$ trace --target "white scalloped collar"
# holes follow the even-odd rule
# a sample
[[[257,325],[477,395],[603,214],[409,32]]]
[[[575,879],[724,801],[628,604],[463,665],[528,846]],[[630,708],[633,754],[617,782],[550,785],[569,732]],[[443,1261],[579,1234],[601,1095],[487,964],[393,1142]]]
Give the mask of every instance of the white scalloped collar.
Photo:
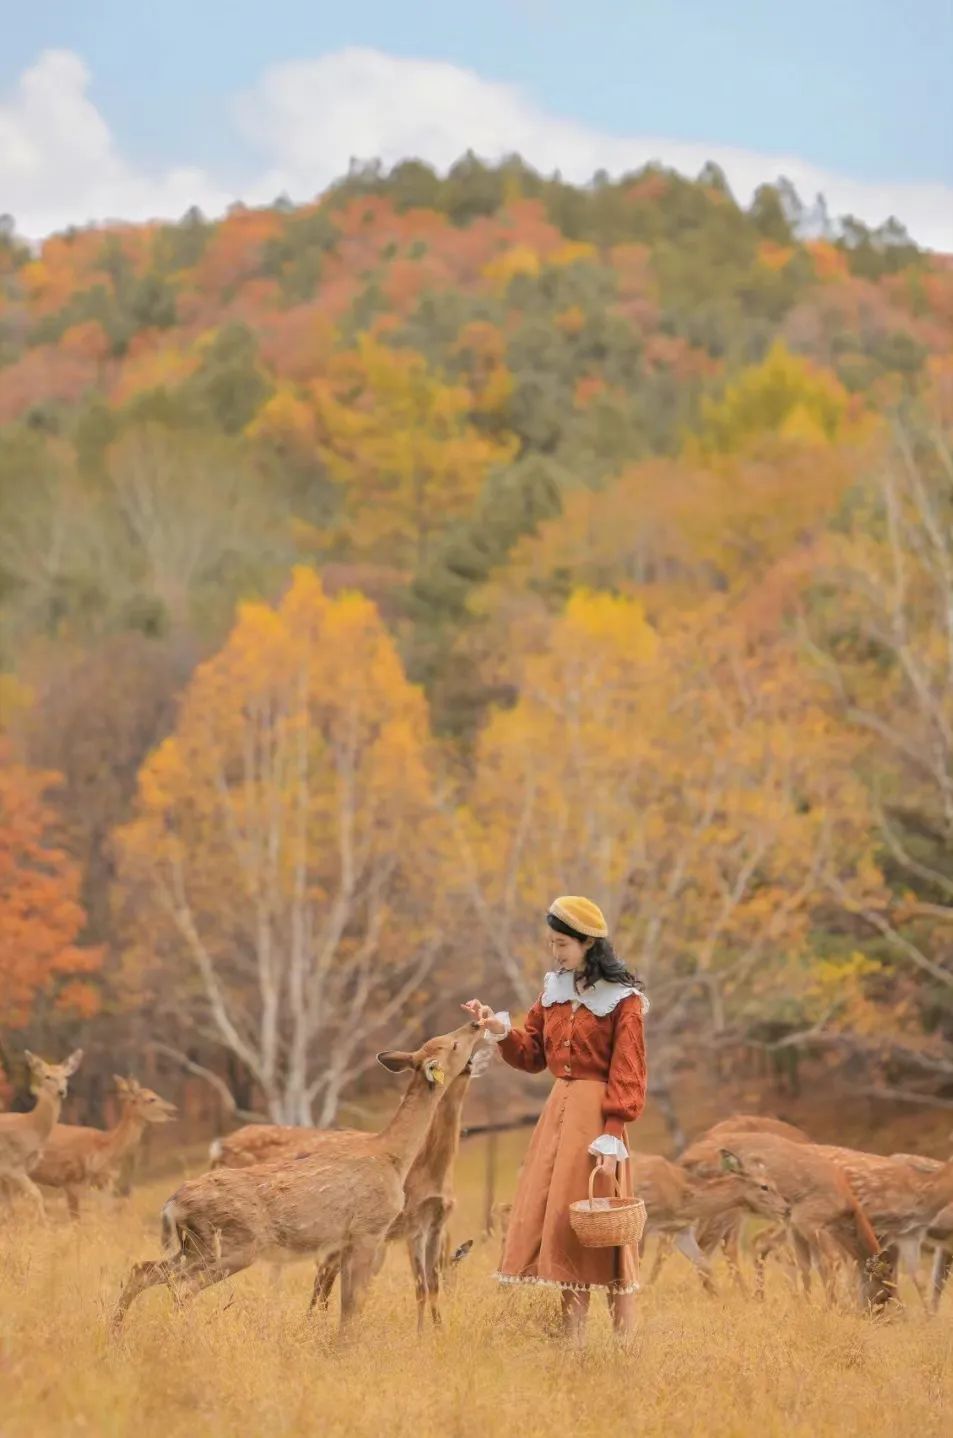
[[[601,978],[590,988],[582,992],[576,990],[572,971],[549,971],[545,976],[541,1001],[545,1008],[562,1002],[579,1002],[597,1016],[605,1016],[612,1012],[620,1001],[631,994],[639,994],[644,1014],[650,1006],[647,997],[640,989],[629,985],[613,983]]]

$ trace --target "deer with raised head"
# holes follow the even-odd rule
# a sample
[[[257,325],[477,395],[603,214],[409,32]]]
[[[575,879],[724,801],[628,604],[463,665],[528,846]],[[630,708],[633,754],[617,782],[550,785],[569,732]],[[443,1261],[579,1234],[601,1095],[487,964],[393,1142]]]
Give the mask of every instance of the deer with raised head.
[[[389,1242],[402,1239],[406,1244],[416,1295],[418,1332],[422,1331],[428,1304],[434,1326],[441,1324],[439,1301],[441,1277],[449,1271],[451,1261],[448,1225],[455,1205],[453,1170],[459,1144],[463,1106],[471,1079],[485,1070],[496,1048],[491,1044],[478,1045],[467,1067],[448,1087],[446,1095],[438,1105],[425,1140],[405,1180],[403,1210],[386,1235]],[[318,1267],[310,1307],[326,1306],[341,1263],[336,1255]],[[469,1251],[470,1243],[461,1246],[454,1257],[461,1257]]]
[[[183,1299],[262,1260],[285,1262],[309,1259],[318,1263],[338,1254],[341,1266],[341,1329],[359,1313],[374,1274],[380,1248],[403,1207],[405,1181],[428,1130],[446,1085],[462,1072],[483,1035],[480,1025],[473,1021],[448,1034],[431,1039],[414,1052],[390,1051],[378,1055],[379,1062],[391,1072],[411,1075],[403,1098],[391,1121],[378,1133],[332,1132],[316,1151],[278,1158],[245,1168],[218,1168],[183,1184],[161,1210],[166,1241],[179,1243],[172,1257],[135,1265],[124,1286],[112,1322],[117,1328],[135,1297],[152,1286],[166,1284]]]
[[[658,1235],[659,1244],[649,1282],[656,1280],[666,1254],[674,1245],[698,1268],[706,1292],[715,1292],[710,1259],[699,1247],[694,1230],[696,1224],[730,1214],[736,1217],[750,1212],[777,1220],[787,1220],[788,1206],[760,1159],[743,1160],[728,1148],[721,1148],[719,1156],[720,1174],[709,1178],[694,1178],[678,1165],[659,1155],[644,1154],[632,1155],[633,1192],[645,1202],[647,1217],[644,1237]]]
[[[30,1072],[30,1090],[36,1100],[33,1109],[25,1113],[0,1113],[0,1186],[18,1190],[31,1200],[41,1221],[47,1217],[42,1194],[30,1176],[58,1120],[70,1077],[75,1073],[82,1059],[82,1049],[77,1049],[61,1064],[49,1064],[28,1051],[24,1055]]]
[[[832,1145],[818,1145],[816,1149],[844,1173],[868,1216],[893,1271],[901,1259],[913,1279],[924,1308],[929,1306],[918,1272],[919,1255],[930,1228],[953,1200],[953,1160],[933,1166],[929,1161],[911,1162],[909,1156],[892,1158]]]
[[[834,1270],[832,1260],[835,1255],[843,1256],[856,1267],[863,1302],[879,1307],[892,1295],[882,1276],[880,1242],[847,1177],[814,1144],[792,1141],[777,1134],[750,1131],[722,1137],[746,1161],[759,1157],[790,1208],[788,1227],[805,1291],[809,1291],[812,1265],[822,1274],[829,1300],[833,1298]],[[691,1173],[701,1176],[717,1173],[719,1140],[706,1137],[694,1142],[678,1162]],[[759,1295],[762,1291],[766,1256],[786,1240],[786,1229],[778,1226],[756,1237],[753,1247]],[[713,1233],[698,1241],[704,1251],[713,1251],[723,1234]]]
[[[441,1278],[449,1268],[448,1224],[454,1207],[453,1168],[459,1144],[462,1112],[471,1079],[486,1070],[496,1046],[485,1043],[478,1045],[465,1069],[450,1083],[436,1109],[429,1130],[405,1181],[403,1210],[387,1234],[388,1241],[404,1240],[407,1247],[417,1300],[419,1331],[422,1327],[428,1303],[434,1325],[440,1323],[439,1296]],[[319,1131],[301,1127],[249,1124],[224,1138],[215,1140],[210,1148],[213,1166],[240,1167],[284,1154],[314,1152],[329,1140],[336,1142],[340,1131]],[[334,1254],[318,1267],[309,1311],[327,1306],[341,1263]],[[385,1251],[382,1246],[379,1257],[382,1263]]]
[[[120,1098],[120,1115],[114,1126],[107,1131],[85,1126],[56,1124],[31,1174],[34,1183],[64,1190],[71,1218],[78,1218],[80,1194],[92,1187],[101,1188],[114,1185],[123,1159],[137,1147],[147,1126],[172,1121],[177,1115],[176,1106],[134,1080],[114,1075]]]

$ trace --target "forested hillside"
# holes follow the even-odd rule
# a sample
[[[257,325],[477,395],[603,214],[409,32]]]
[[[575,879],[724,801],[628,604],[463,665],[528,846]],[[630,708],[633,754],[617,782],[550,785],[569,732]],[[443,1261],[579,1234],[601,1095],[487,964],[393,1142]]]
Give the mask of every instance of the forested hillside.
[[[356,170],[312,205],[232,210],[224,220],[75,230],[28,249],[9,223],[0,235],[0,1039],[12,1079],[20,1049],[81,1038],[111,1055],[147,1044],[228,1086],[241,1108],[328,1122],[366,1068],[369,1053],[476,988],[517,1006],[532,999],[542,962],[540,916],[555,891],[592,893],[651,991],[654,1091],[667,1104],[681,1071],[751,1046],[801,1055],[844,1086],[953,1102],[953,263],[918,250],[894,221],[875,231],[804,208],[787,185],[764,186],[746,211],[711,166],[694,182],[656,168],[579,189],[510,161],[491,169],[468,157],[441,179],[421,163]]]

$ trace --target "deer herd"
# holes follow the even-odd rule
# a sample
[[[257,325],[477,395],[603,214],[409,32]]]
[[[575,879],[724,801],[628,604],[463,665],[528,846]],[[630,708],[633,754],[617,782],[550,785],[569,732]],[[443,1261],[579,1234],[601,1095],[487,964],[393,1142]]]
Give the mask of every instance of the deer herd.
[[[163,1206],[160,1220],[166,1257],[135,1264],[124,1285],[112,1320],[115,1331],[136,1296],[154,1285],[168,1285],[178,1303],[259,1261],[278,1265],[310,1258],[316,1267],[310,1308],[325,1307],[338,1280],[342,1330],[354,1323],[390,1241],[403,1241],[409,1256],[421,1329],[428,1309],[435,1324],[440,1322],[440,1287],[452,1263],[470,1249],[469,1241],[452,1253],[448,1225],[454,1208],[453,1175],[467,1090],[496,1052],[477,1023],[469,1022],[450,1033],[430,1039],[414,1052],[388,1051],[377,1056],[384,1068],[409,1079],[392,1119],[377,1133],[252,1123],[211,1144],[209,1171],[182,1184]],[[786,1260],[807,1294],[815,1273],[833,1302],[839,1272],[849,1274],[858,1302],[874,1312],[895,1300],[900,1271],[910,1276],[926,1310],[936,1311],[953,1259],[953,1162],[904,1153],[883,1156],[815,1142],[802,1130],[777,1119],[738,1114],[709,1128],[676,1159],[637,1153],[632,1160],[634,1187],[648,1210],[645,1237],[658,1239],[649,1282],[654,1281],[673,1246],[695,1266],[706,1290],[714,1292],[713,1257],[723,1252],[736,1286],[746,1289],[740,1260],[742,1232],[750,1215],[760,1218],[749,1246],[756,1296],[761,1296],[768,1256]],[[58,1123],[69,1080],[83,1057],[79,1049],[58,1065],[26,1054],[35,1106],[27,1113],[0,1113],[0,1189],[6,1198],[25,1197],[41,1221],[47,1216],[42,1189],[62,1189],[71,1218],[79,1218],[81,1196],[91,1188],[115,1188],[121,1167],[139,1143],[147,1125],[175,1119],[175,1107],[133,1079],[117,1078],[120,1117],[109,1131]],[[929,1284],[921,1277],[922,1254],[933,1255]]]

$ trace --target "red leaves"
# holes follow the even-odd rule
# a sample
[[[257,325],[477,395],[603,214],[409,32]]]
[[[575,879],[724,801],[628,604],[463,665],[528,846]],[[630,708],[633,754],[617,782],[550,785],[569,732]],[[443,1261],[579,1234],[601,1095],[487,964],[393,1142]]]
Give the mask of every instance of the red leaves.
[[[4,1000],[4,1024],[17,1029],[28,1025],[36,1000],[53,998],[57,1005],[88,1015],[99,1005],[95,990],[76,977],[97,970],[101,961],[100,950],[80,947],[76,942],[86,918],[79,899],[80,873],[78,865],[54,842],[55,816],[45,798],[57,775],[29,769],[15,762],[8,745],[0,743],[0,987]],[[60,980],[69,980],[61,989]]]

